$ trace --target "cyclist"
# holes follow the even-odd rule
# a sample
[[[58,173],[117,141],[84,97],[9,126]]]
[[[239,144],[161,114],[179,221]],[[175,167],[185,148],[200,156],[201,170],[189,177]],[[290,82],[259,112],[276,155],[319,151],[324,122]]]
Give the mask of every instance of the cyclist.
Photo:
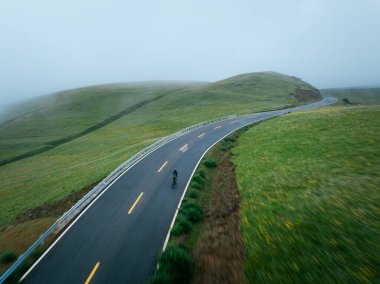
[[[174,187],[175,184],[176,186],[177,176],[178,178],[178,173],[176,169],[175,168],[172,174],[172,179],[173,179],[172,183],[172,187]]]

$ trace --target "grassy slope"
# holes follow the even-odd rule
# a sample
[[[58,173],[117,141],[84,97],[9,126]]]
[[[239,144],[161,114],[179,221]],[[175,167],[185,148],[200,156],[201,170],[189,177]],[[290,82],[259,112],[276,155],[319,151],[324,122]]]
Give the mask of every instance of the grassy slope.
[[[343,98],[347,98],[351,101],[350,102],[356,103],[367,104],[379,104],[380,102],[380,88],[352,88],[348,89],[329,89],[321,90],[322,95],[325,96],[332,96],[338,98],[341,102]]]
[[[277,108],[298,103],[288,93],[298,87],[311,88],[307,84],[294,78],[275,73],[245,75],[238,89],[230,85],[241,77],[202,86],[189,86],[176,91],[157,101],[141,108],[96,131],[44,153],[0,167],[0,229],[13,221],[19,213],[47,202],[63,198],[73,192],[77,191],[103,177],[133,154],[150,144],[157,138],[171,133],[186,126],[208,119],[229,114],[254,111],[262,109]],[[257,90],[251,86],[253,80],[261,89]],[[246,91],[241,92],[242,86]],[[90,101],[92,96],[87,96]]]
[[[169,85],[155,84],[145,85],[144,84],[114,84],[82,88],[63,92],[48,96],[41,97],[15,107],[2,117],[2,122],[3,126],[0,129],[0,159],[5,159],[19,155],[26,152],[40,148],[52,141],[76,134],[108,118],[121,112],[126,108],[150,99],[179,90],[188,85],[180,84],[167,84]]]
[[[375,106],[367,107],[341,107],[325,109],[306,113],[297,113],[261,124],[243,134],[235,151],[234,162],[237,166],[237,176],[242,202],[242,226],[246,255],[245,278],[247,283],[258,282],[312,282],[316,281],[341,282],[365,282],[379,279],[380,267],[379,253],[380,235],[380,166],[379,127],[380,107]]]

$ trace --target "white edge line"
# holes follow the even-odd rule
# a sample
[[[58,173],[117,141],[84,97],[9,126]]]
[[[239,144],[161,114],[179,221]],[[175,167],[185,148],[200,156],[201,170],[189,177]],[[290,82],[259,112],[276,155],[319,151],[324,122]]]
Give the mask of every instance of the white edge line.
[[[97,200],[99,198],[120,178],[133,167],[139,163],[142,160],[147,157],[152,153],[169,143],[191,132],[187,132],[182,135],[170,140],[156,148],[153,149],[134,163],[123,172],[113,181],[87,206],[75,219],[54,242],[43,254],[30,268],[24,275],[20,278],[19,283],[23,281],[27,276],[38,264],[47,254],[58,242],[67,232],[79,219]],[[231,119],[226,119],[226,122],[227,121],[235,118],[229,118]],[[207,126],[206,124],[205,126],[201,126],[203,127]]]

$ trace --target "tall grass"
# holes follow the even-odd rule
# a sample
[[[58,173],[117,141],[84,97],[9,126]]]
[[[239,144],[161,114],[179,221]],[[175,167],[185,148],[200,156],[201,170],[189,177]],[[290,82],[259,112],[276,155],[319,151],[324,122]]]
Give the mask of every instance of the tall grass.
[[[376,282],[380,273],[379,245],[380,241],[380,166],[379,124],[380,107],[339,107],[294,114],[258,125],[242,135],[238,147],[234,149],[238,184],[242,201],[242,227],[246,253],[245,279],[246,283],[285,282],[326,282],[343,283]]]

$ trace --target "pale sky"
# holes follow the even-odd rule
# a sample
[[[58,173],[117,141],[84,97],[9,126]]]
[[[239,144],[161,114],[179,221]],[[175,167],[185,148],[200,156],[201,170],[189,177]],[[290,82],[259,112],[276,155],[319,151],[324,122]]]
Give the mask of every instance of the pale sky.
[[[154,80],[179,80],[214,81],[246,72],[274,71],[297,76],[319,88],[361,86],[380,86],[380,0],[187,0],[0,0],[0,104],[12,102],[22,98],[47,94],[62,90],[83,86],[103,83]]]

